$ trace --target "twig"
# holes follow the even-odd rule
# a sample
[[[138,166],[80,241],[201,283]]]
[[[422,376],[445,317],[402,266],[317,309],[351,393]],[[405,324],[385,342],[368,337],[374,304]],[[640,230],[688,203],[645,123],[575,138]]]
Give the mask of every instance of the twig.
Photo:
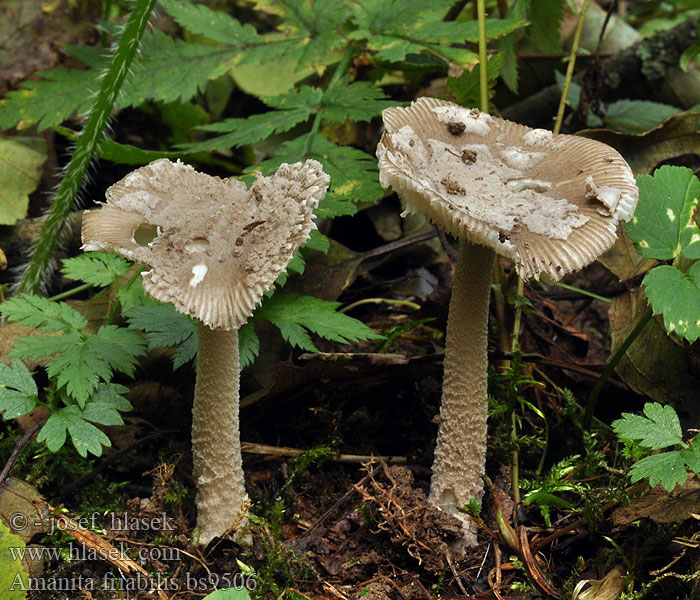
[[[44,425],[45,421],[41,420],[33,425],[23,436],[16,445],[6,463],[0,475],[0,485],[4,485],[5,481],[10,474],[21,453],[36,432]]]
[[[294,457],[304,454],[306,450],[288,447],[281,447],[254,443],[242,442],[242,452],[261,455],[274,455]],[[337,462],[346,463],[364,463],[375,460],[380,460],[390,464],[405,464],[408,458],[401,456],[385,456],[365,455],[343,454],[340,453],[330,460]]]

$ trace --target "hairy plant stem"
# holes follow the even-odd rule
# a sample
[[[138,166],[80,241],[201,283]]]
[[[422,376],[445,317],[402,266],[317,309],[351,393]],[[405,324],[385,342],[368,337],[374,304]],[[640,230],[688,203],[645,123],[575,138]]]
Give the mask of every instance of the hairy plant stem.
[[[580,41],[587,11],[591,0],[584,0],[573,41],[564,84],[553,131],[557,135],[560,131],[562,123],[567,99],[573,75],[577,53],[579,48]]]
[[[149,18],[157,0],[138,0],[125,27],[108,71],[104,74],[100,91],[90,112],[75,149],[54,197],[52,205],[47,214],[41,233],[17,288],[17,292],[35,293],[40,290],[51,261],[63,225],[70,212],[119,92],[126,77],[146,27]]]

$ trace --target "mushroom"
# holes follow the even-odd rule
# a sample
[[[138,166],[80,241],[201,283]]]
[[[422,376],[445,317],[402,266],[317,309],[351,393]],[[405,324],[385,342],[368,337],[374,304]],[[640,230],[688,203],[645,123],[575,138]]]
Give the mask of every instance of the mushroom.
[[[132,172],[106,191],[107,202],[98,210],[85,212],[82,229],[83,249],[113,251],[129,259],[152,267],[142,274],[144,290],[158,300],[172,303],[178,311],[199,319],[199,340],[192,431],[192,451],[197,494],[199,541],[203,545],[230,530],[241,519],[246,500],[239,433],[239,377],[238,328],[245,323],[264,294],[315,228],[311,215],[328,188],[329,178],[317,161],[281,165],[273,176],[257,178],[249,190],[242,181],[214,177],[195,171],[191,166],[162,158]]]
[[[446,512],[459,516],[459,508],[482,496],[487,432],[487,329],[492,267],[496,253],[513,260],[518,276],[554,281],[589,264],[614,244],[618,221],[631,219],[639,196],[632,171],[618,152],[603,143],[570,135],[555,135],[543,129],[533,129],[439,99],[421,98],[408,107],[393,107],[382,111],[385,130],[377,149],[381,184],[398,192],[405,214],[420,212],[461,240],[448,316],[442,401],[430,494],[431,502]],[[463,515],[465,545],[475,545],[476,537],[473,527]]]

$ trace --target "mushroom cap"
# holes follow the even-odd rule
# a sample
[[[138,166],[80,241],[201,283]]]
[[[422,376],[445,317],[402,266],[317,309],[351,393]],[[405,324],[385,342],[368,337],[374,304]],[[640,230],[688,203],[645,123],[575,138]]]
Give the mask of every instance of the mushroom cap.
[[[174,305],[178,311],[198,318],[211,328],[229,330],[238,328],[247,320],[267,289],[284,269],[315,226],[312,213],[326,192],[330,179],[316,160],[281,165],[275,174],[268,177],[258,176],[249,190],[241,181],[210,176],[196,171],[187,164],[160,159],[134,171],[109,188],[102,208],[84,213],[82,229],[83,249],[113,251],[131,260],[147,264],[151,269],[143,274],[143,288],[154,298]],[[151,242],[139,243],[140,232],[151,229]]]
[[[438,99],[422,97],[408,107],[391,107],[382,112],[385,130],[377,149],[381,184],[397,192],[407,213],[424,214],[455,236],[473,243],[487,246],[514,261],[517,273],[524,279],[544,277],[552,282],[589,264],[615,243],[618,221],[630,219],[636,207],[638,191],[632,171],[617,151],[601,142],[570,135],[555,135],[544,129],[534,129]]]

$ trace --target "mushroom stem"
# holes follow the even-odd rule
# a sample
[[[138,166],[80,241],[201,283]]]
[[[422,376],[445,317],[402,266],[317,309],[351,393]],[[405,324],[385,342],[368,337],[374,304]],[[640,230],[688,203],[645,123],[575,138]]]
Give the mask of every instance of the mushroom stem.
[[[193,471],[197,488],[196,500],[198,515],[197,526],[201,531],[199,541],[204,546],[215,537],[224,535],[241,517],[246,497],[239,430],[239,365],[238,330],[216,330],[199,322],[199,340],[192,431]]]
[[[431,502],[446,512],[461,518],[464,523],[464,546],[476,545],[476,536],[473,524],[457,510],[475,498],[480,501],[483,491],[483,483],[481,477],[484,472],[487,428],[487,349],[489,301],[495,252],[489,248],[462,241],[458,253],[447,324],[442,402],[430,493]]]

